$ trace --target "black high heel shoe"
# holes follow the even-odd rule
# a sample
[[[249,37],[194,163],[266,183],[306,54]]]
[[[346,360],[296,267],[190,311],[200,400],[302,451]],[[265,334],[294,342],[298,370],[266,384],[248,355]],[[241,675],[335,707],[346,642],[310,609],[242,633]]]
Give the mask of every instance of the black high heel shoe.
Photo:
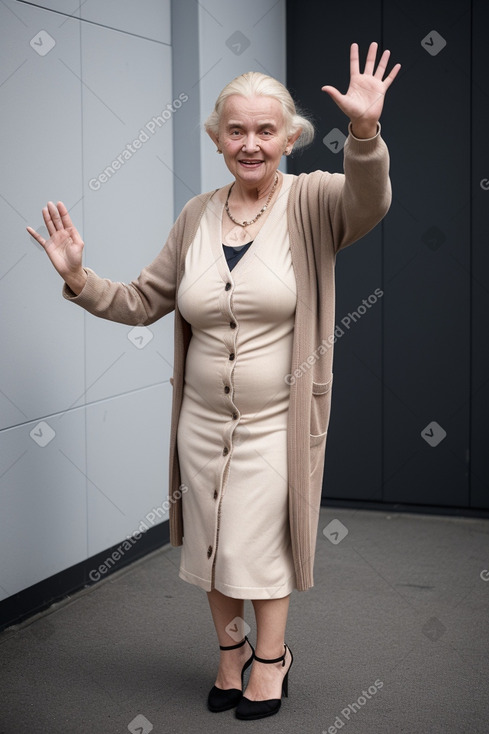
[[[262,718],[276,714],[279,710],[281,705],[281,699],[276,699],[253,701],[242,696],[236,710],[236,718],[244,720],[253,720]],[[285,644],[284,654],[279,658],[267,660],[254,655],[253,659],[261,663],[269,664],[282,662],[282,666],[285,666],[285,659],[287,648],[291,656],[291,661],[287,672],[283,680],[282,687],[282,696],[288,697],[288,677],[293,661],[293,657],[291,649]]]
[[[214,686],[209,693],[207,703],[208,709],[213,712],[220,712],[228,710],[237,706],[242,696],[242,689],[222,689]],[[254,649],[246,636],[242,642],[232,646],[220,646],[220,650],[233,650],[242,647],[247,641],[252,650],[251,656],[242,668],[241,677],[241,685],[243,688],[244,674],[246,670],[251,664],[254,658]]]

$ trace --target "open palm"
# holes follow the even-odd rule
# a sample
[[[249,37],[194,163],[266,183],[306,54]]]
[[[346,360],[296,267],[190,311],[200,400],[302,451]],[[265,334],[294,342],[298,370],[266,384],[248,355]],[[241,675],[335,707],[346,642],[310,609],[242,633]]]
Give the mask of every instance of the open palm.
[[[349,117],[352,122],[358,121],[364,123],[374,124],[379,120],[383,107],[385,94],[397,75],[402,65],[396,64],[385,79],[383,79],[391,52],[385,49],[375,70],[375,64],[378,45],[375,41],[369,46],[364,72],[360,73],[359,62],[359,53],[358,44],[352,43],[350,50],[350,82],[346,94],[342,94],[335,87],[328,85],[322,87],[323,91],[327,92],[342,111]]]
[[[43,208],[42,212],[45,224],[50,236],[47,241],[31,227],[27,227],[27,230],[45,250],[53,265],[58,272],[65,280],[69,280],[75,276],[80,276],[82,269],[82,255],[84,244],[80,234],[74,226],[65,205],[60,200],[56,206],[53,202],[48,202],[47,206]]]

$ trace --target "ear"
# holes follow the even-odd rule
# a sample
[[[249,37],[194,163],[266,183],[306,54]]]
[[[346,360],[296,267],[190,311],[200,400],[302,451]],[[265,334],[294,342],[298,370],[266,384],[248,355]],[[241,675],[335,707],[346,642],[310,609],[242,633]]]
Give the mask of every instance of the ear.
[[[207,130],[207,132],[209,136],[215,144],[216,145],[218,149],[220,149],[219,140],[218,136],[213,132],[209,130]]]
[[[294,133],[287,138],[286,150],[288,150],[288,151],[287,155],[291,153],[294,145],[297,140],[300,136],[302,129],[300,129]]]

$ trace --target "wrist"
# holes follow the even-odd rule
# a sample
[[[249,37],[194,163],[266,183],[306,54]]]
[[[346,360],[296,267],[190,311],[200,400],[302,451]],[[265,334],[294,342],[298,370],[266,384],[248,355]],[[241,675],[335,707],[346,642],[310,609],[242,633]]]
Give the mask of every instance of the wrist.
[[[362,139],[367,139],[375,137],[378,131],[379,127],[378,121],[369,121],[350,120],[350,131],[355,138]]]
[[[86,271],[82,269],[81,272],[68,275],[64,278],[65,282],[70,289],[74,293],[78,296],[80,294],[84,287],[88,277]]]

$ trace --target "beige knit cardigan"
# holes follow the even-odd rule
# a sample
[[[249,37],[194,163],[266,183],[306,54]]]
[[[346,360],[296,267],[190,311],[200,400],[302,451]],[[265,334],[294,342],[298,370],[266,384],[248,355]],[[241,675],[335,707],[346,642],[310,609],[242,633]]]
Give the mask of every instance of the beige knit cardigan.
[[[389,209],[391,198],[388,149],[381,136],[379,123],[376,137],[362,140],[353,137],[350,129],[344,148],[344,174],[317,171],[296,176],[290,189],[287,212],[291,255],[297,288],[297,298],[290,374],[283,377],[290,385],[287,441],[288,453],[289,519],[297,589],[302,591],[314,586],[313,570],[321,495],[327,431],[330,417],[335,309],[334,273],[336,253],[364,235],[378,223]],[[192,333],[190,324],[180,314],[176,297],[183,273],[186,253],[195,236],[206,205],[217,190],[194,197],[186,204],[171,230],[165,245],[151,264],[143,269],[138,278],[127,284],[103,279],[86,267],[88,278],[78,297],[64,284],[63,296],[97,316],[130,325],[148,325],[174,310],[174,360],[169,463],[169,497],[177,500],[170,504],[170,543],[175,546],[182,545],[183,534],[181,482],[176,441],[177,429],[183,394],[186,354]]]

